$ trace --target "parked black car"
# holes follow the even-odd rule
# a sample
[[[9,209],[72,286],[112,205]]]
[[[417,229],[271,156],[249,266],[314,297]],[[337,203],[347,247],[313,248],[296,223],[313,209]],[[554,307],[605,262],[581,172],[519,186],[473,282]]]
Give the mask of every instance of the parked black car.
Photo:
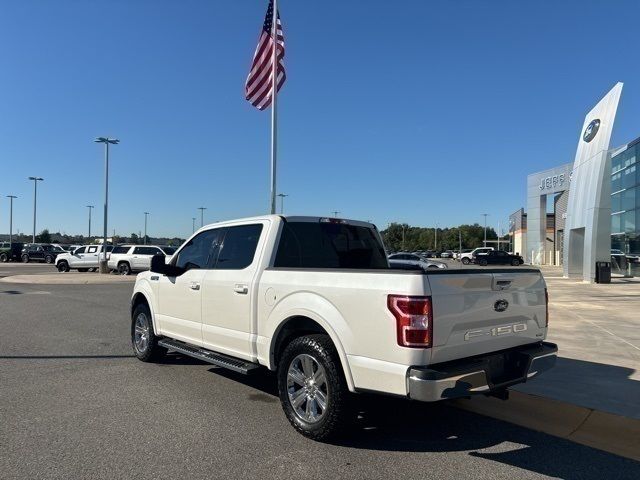
[[[513,255],[508,253],[504,251],[488,251],[490,252],[480,255],[476,256],[476,263],[481,266],[485,266],[489,264],[497,264],[518,266],[523,264],[524,262],[523,258],[519,255]]]
[[[61,248],[50,244],[39,244],[26,244],[22,250],[21,257],[21,261],[24,263],[28,263],[31,261],[38,261],[53,264],[57,256],[58,255],[65,252]]]
[[[0,262],[4,263],[10,261],[16,261],[20,260],[22,250],[24,246],[24,243],[12,242],[11,244],[8,242],[0,242]]]

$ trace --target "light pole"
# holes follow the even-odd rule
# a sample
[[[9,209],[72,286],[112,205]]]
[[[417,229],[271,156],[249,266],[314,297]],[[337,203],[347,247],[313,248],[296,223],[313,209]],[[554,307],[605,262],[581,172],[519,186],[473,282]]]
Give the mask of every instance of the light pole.
[[[332,212],[334,215],[334,217],[337,217],[340,212],[336,210],[332,211]]]
[[[88,238],[90,242],[91,234],[91,229],[92,213],[92,209],[95,208],[93,205],[89,205],[85,206],[89,209],[88,224]]]
[[[144,237],[143,244],[146,245],[147,233],[147,223],[148,215],[151,213],[147,212],[144,212],[145,217],[144,232]]]
[[[487,216],[490,214],[485,213],[481,214],[484,216],[484,239],[483,246],[486,247],[487,235]]]
[[[9,221],[10,219],[9,231],[10,235],[9,236],[9,242],[11,248],[12,240],[12,219],[13,203],[13,199],[17,198],[17,196],[11,195],[6,195],[8,196],[6,197],[10,199],[10,214]]]
[[[434,251],[438,252],[437,251],[437,232],[438,226],[436,221],[434,232]]]
[[[109,166],[109,145],[117,145],[120,141],[117,139],[113,139],[106,137],[98,137],[93,141],[96,143],[103,143],[105,146],[105,190],[104,213],[103,249],[102,247],[103,254],[103,258],[100,262],[100,273],[105,274],[109,273],[107,265],[107,240],[108,218],[108,188]]]
[[[33,232],[32,243],[36,242],[36,222],[37,200],[37,182],[39,181],[43,181],[44,179],[43,178],[31,176],[32,177],[28,177],[28,179],[34,181],[34,201],[33,224]]]
[[[201,213],[201,226],[202,228],[204,224],[203,220],[204,210],[208,209],[206,208],[208,207],[198,207]]]
[[[402,224],[402,251],[405,251],[405,224]]]
[[[195,225],[196,217],[192,217],[192,233],[196,232],[195,231]]]
[[[283,214],[284,208],[284,198],[288,196],[290,196],[286,194],[280,193],[276,196],[280,197],[281,201],[281,214]]]

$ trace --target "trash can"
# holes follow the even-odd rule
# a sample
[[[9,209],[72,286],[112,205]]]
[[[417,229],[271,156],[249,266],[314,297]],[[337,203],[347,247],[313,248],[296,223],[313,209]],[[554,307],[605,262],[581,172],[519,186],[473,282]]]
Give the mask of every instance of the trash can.
[[[595,279],[596,283],[611,283],[611,262],[596,262],[596,272]]]

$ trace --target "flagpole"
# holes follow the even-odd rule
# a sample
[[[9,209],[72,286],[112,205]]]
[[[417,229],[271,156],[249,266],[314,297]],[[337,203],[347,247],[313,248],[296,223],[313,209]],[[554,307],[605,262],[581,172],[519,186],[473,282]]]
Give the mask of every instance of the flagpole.
[[[277,33],[277,16],[278,18],[277,0],[273,0],[272,29],[273,48],[272,55],[272,84],[271,137],[271,215],[276,213],[276,196],[277,192],[276,187],[277,147],[277,93],[278,71],[277,46],[278,42]]]

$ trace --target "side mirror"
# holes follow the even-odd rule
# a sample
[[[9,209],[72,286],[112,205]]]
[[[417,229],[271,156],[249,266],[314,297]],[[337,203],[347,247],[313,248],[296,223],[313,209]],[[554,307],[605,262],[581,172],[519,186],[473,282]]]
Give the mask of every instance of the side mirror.
[[[168,274],[168,269],[169,265],[167,265],[163,256],[158,255],[154,255],[151,259],[151,263],[150,270],[152,273],[156,273],[164,275]]]

